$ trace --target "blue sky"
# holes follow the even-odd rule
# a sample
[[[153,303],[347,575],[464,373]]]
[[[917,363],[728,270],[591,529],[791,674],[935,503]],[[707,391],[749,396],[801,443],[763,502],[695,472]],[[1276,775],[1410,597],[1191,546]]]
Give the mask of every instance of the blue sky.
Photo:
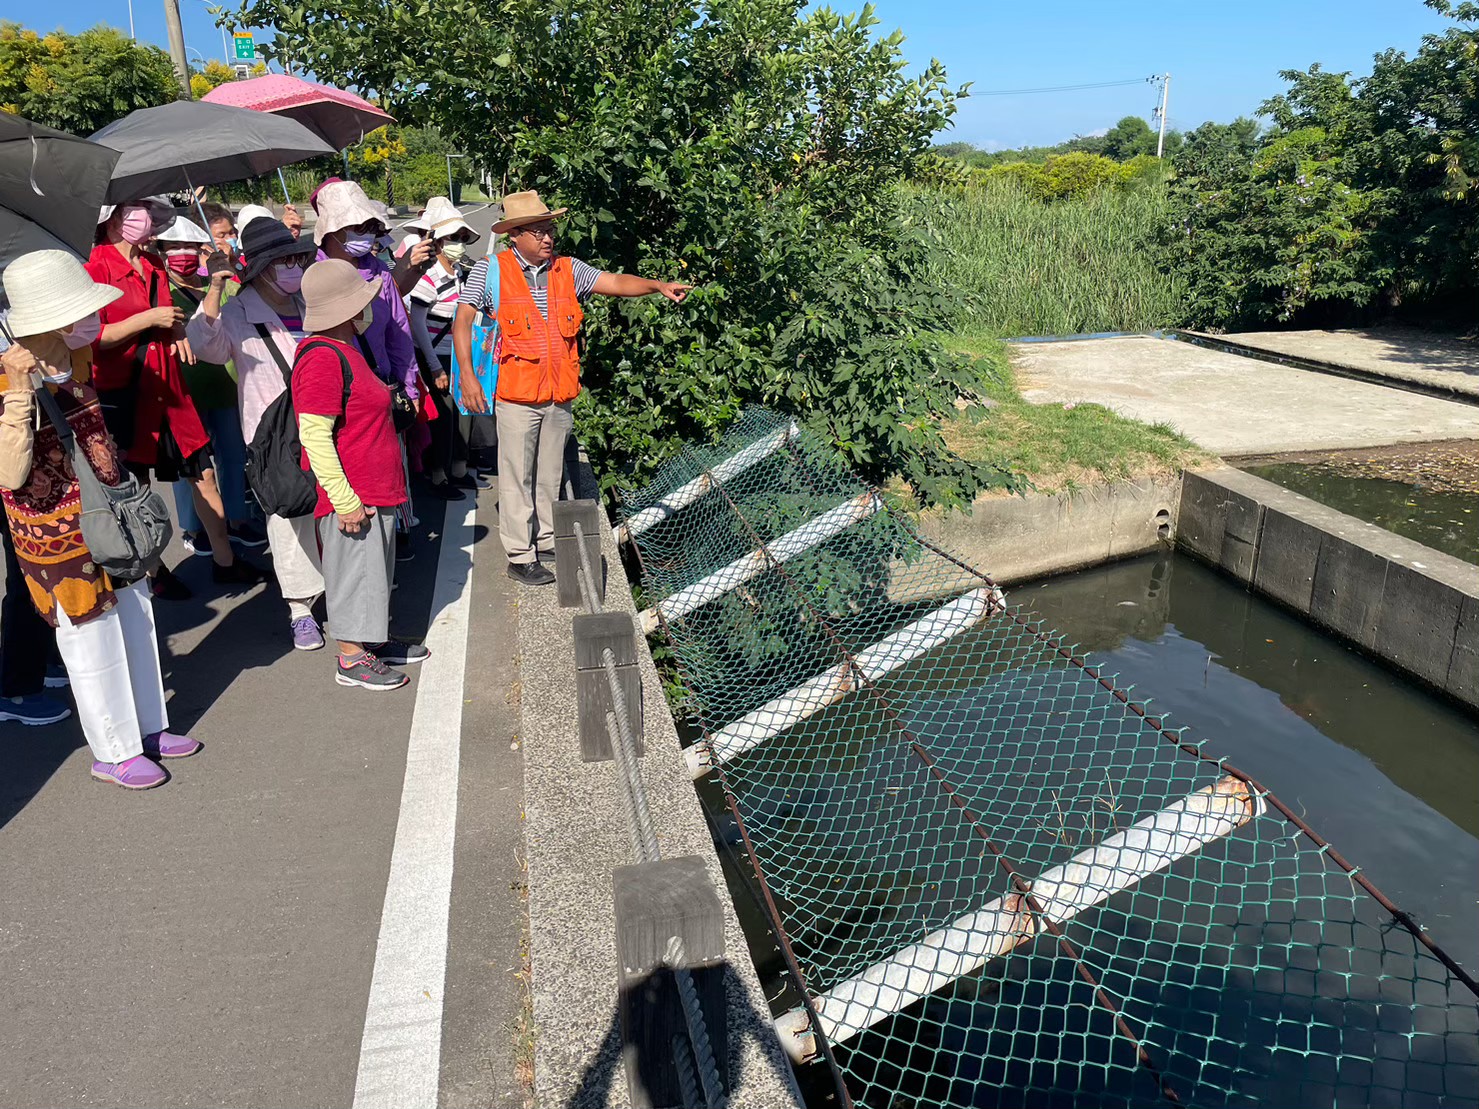
[[[1278,71],[1320,62],[1330,69],[1367,72],[1374,53],[1391,46],[1414,52],[1425,33],[1440,32],[1450,23],[1417,0],[1188,0],[1124,2],[1060,0],[1052,4],[996,0],[874,0],[884,31],[899,27],[907,34],[906,54],[919,66],[938,56],[956,83],[971,81],[978,90],[1019,89],[1135,78],[1166,71],[1172,74],[1169,123],[1184,130],[1208,119],[1224,121],[1252,111],[1260,101],[1281,89]],[[1056,94],[978,97],[965,101],[948,136],[988,147],[1048,144],[1103,129],[1128,113],[1149,117],[1156,95],[1149,85]],[[61,10],[60,26],[74,32],[103,21],[128,29],[128,0],[73,0]],[[221,55],[221,38],[203,0],[180,0],[187,46],[212,59]],[[166,41],[161,0],[132,0],[137,37],[163,45]],[[833,1],[838,10],[854,10],[862,4]],[[54,25],[31,24],[49,31]]]

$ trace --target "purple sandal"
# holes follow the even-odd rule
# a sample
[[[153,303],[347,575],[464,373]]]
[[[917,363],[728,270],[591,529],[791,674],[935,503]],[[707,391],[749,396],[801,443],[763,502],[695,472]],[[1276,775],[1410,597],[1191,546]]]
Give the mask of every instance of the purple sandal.
[[[91,771],[92,778],[111,783],[130,790],[144,790],[157,787],[169,780],[169,773],[144,755],[139,755],[115,764],[94,761]]]
[[[181,736],[166,731],[162,731],[143,736],[144,754],[154,759],[167,759],[188,757],[200,751],[204,747],[201,743],[187,736]]]

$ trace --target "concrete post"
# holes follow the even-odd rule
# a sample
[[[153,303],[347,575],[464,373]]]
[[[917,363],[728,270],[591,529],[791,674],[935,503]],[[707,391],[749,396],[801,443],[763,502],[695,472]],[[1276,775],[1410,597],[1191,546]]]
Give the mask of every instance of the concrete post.
[[[554,518],[557,590],[560,607],[573,608],[582,607],[582,596],[578,576],[581,560],[574,526],[578,521],[585,536],[588,561],[598,579],[593,584],[597,598],[604,604],[605,590],[605,575],[601,550],[601,528],[605,527],[599,504],[594,500],[555,501]]]
[[[631,614],[622,612],[576,615],[572,621],[576,660],[576,701],[582,761],[587,762],[606,761],[613,758],[605,714],[614,711],[608,677],[601,657],[605,648],[611,648],[615,659],[617,676],[636,741],[638,755],[644,754],[642,695],[636,636]]]
[[[689,1044],[689,1030],[673,969],[667,962],[672,938],[678,937],[697,996],[705,1030],[723,1089],[729,1091],[725,979],[726,972],[723,906],[701,858],[693,855],[617,868],[613,872],[618,961],[618,999],[623,1055],[632,1109],[666,1109],[686,1104],[674,1062],[674,1041]]]

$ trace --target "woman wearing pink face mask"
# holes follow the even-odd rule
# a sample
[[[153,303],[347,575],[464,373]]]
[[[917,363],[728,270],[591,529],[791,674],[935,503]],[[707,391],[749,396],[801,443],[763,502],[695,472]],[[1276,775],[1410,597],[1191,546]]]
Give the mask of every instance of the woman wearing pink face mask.
[[[210,541],[214,580],[219,584],[252,585],[264,579],[261,570],[234,556],[215,475],[209,440],[182,375],[181,362],[195,360],[184,332],[185,313],[172,303],[166,269],[160,258],[146,250],[144,245],[173,220],[173,210],[162,201],[148,200],[102,209],[95,247],[85,268],[94,281],[119,289],[122,295],[100,312],[102,330],[95,344],[94,376],[106,420],[128,468],[145,481],[154,476],[167,483],[184,476],[193,487],[195,506]],[[155,596],[179,599],[190,591],[163,567],[152,584]]]
[[[300,290],[305,267],[314,260],[314,244],[299,241],[282,222],[258,216],[240,229],[243,263],[236,271],[228,268],[220,254],[211,256],[209,290],[187,327],[188,338],[199,358],[220,362],[232,361],[236,370],[243,439],[250,443],[268,406],[285,390],[298,343],[304,336]],[[313,614],[313,606],[324,590],[315,521],[312,515],[293,519],[268,516],[267,532],[280,591],[288,604],[291,636],[295,649],[310,651],[324,647],[324,636]],[[240,292],[223,299],[232,275],[241,279]]]
[[[259,523],[252,519],[245,483],[245,445],[242,438],[234,373],[227,365],[197,356],[194,361],[182,362],[182,373],[202,423],[209,434],[217,484],[228,520],[228,531],[234,544],[247,548],[265,547],[267,538]],[[205,259],[214,247],[212,236],[185,216],[178,216],[154,239],[154,247],[164,260],[173,303],[189,317],[194,314],[207,294]],[[193,554],[208,556],[212,553],[203,524],[195,510],[191,486],[184,480],[173,483],[182,542]]]

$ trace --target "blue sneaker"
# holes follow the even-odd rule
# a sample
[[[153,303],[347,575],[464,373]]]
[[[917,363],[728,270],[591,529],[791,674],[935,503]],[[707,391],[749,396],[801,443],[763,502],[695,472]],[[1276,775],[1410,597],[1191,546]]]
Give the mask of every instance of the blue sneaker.
[[[44,682],[45,688],[64,688],[70,686],[70,680],[66,670],[62,665],[55,663],[49,663],[47,667]]]
[[[29,726],[39,726],[52,724],[67,719],[71,714],[71,709],[62,703],[40,694],[34,694],[25,697],[7,698],[0,698],[0,721],[16,721]]]

